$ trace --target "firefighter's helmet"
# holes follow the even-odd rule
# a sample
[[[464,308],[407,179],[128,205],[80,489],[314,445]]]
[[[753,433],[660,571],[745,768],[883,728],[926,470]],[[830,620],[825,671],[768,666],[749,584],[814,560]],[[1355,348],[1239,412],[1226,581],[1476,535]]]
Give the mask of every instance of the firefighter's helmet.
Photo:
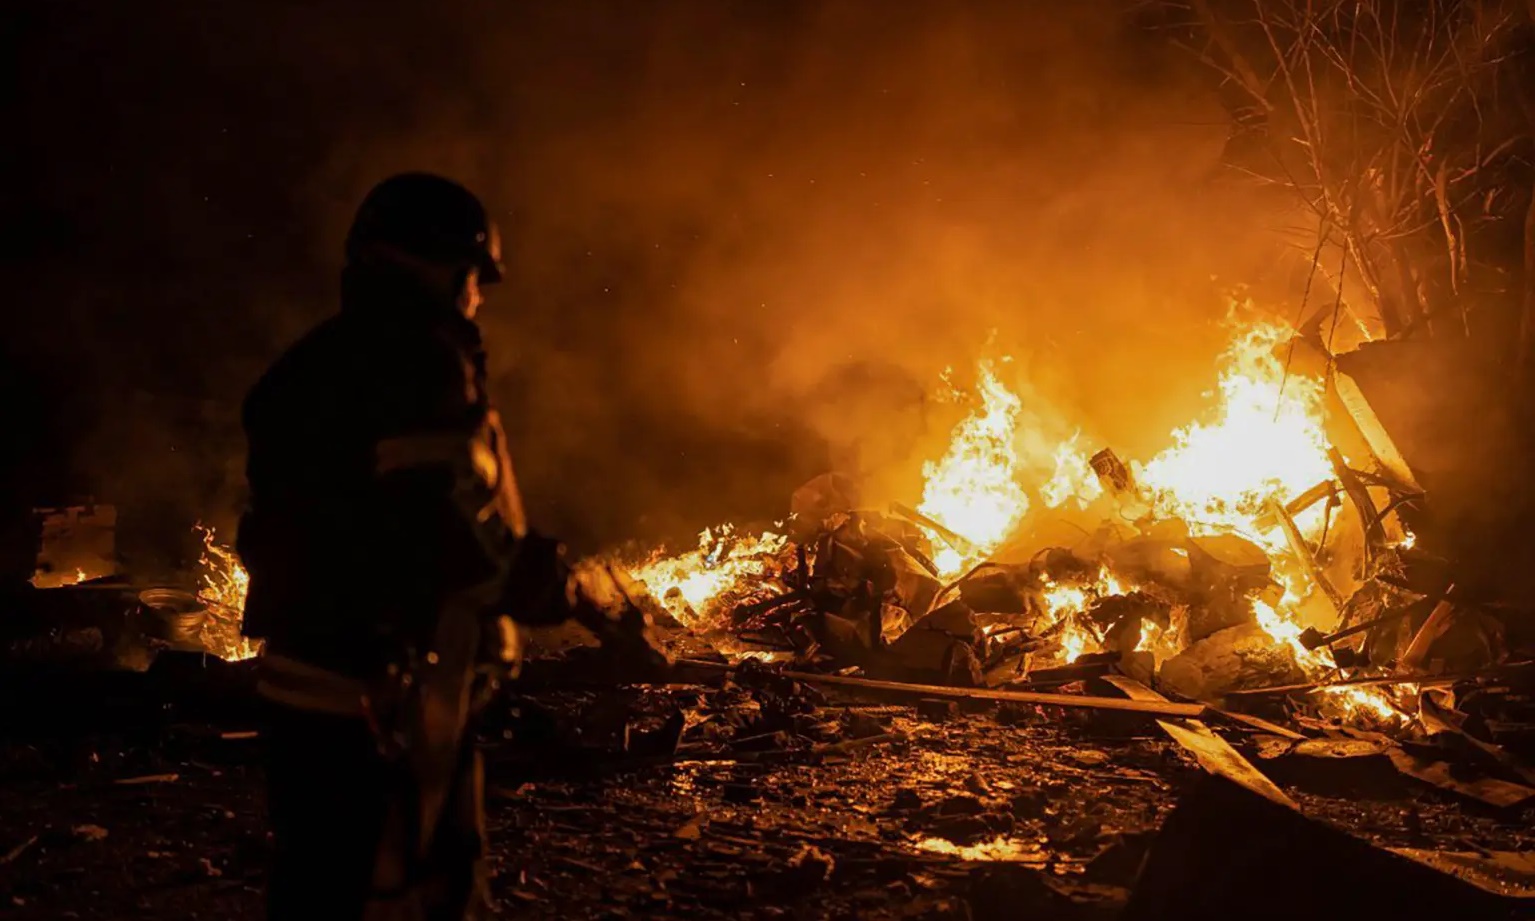
[[[480,200],[464,186],[441,176],[425,173],[403,173],[382,181],[369,192],[359,208],[345,243],[348,260],[359,260],[377,248],[391,248],[415,258],[441,263],[462,263],[478,267],[482,283],[495,283],[503,278],[499,232]]]

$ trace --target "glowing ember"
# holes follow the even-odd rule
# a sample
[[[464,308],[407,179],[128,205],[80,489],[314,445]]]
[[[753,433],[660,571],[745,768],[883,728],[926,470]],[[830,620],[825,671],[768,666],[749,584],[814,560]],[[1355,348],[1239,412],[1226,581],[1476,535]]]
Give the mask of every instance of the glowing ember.
[[[1398,708],[1386,688],[1361,686],[1325,688],[1321,691],[1323,712],[1347,720],[1361,720],[1394,724],[1407,722],[1412,718]],[[1309,650],[1300,642],[1301,628],[1285,618],[1271,606],[1254,598],[1252,605],[1260,626],[1273,638],[1288,645],[1297,662],[1309,674],[1315,675],[1334,671],[1336,666],[1327,650]]]
[[[198,597],[210,607],[201,635],[202,643],[209,651],[229,662],[250,658],[259,653],[260,645],[241,635],[244,608],[249,584],[249,576],[234,552],[218,543],[214,530],[200,526],[195,529],[201,534],[204,548],[199,564],[199,582]]]
[[[655,556],[644,564],[629,567],[629,576],[640,583],[681,623],[690,627],[707,627],[709,619],[716,615],[721,602],[744,589],[759,589],[761,580],[776,566],[776,556],[788,545],[786,536],[770,532],[754,537],[737,535],[729,524],[700,532],[698,549],[675,556]]]
[[[940,837],[927,837],[916,842],[916,848],[921,851],[952,856],[964,861],[985,862],[999,861],[1014,862],[1044,862],[1045,856],[1037,843],[1020,841],[1001,836],[988,841],[962,846]]]
[[[1074,613],[1085,611],[1091,600],[1087,589],[1079,586],[1057,584],[1046,578],[1044,596],[1047,611],[1057,620]]]
[[[1028,499],[1018,479],[1021,462],[1016,442],[1021,399],[1000,382],[992,362],[983,360],[977,367],[979,406],[955,427],[945,457],[924,466],[925,485],[918,511],[968,540],[974,547],[961,549],[950,546],[939,533],[928,532],[935,548],[934,563],[943,577],[953,577],[987,558],[1016,528],[1028,509]]]
[[[1044,577],[1042,597],[1047,614],[1054,624],[1060,625],[1060,631],[1057,635],[1058,659],[1065,663],[1073,662],[1082,655],[1098,650],[1101,644],[1099,637],[1083,623],[1081,617],[1095,603],[1105,598],[1126,594],[1130,591],[1108,569],[1101,569],[1095,581],[1083,584],[1063,584]]]

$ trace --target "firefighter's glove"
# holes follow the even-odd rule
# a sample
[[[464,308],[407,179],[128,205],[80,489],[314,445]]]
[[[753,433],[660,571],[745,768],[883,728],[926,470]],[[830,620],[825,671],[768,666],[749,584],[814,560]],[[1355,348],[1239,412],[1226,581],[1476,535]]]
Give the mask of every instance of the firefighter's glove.
[[[673,662],[659,641],[649,615],[633,603],[610,572],[602,572],[589,568],[580,568],[571,581],[571,604],[573,619],[595,635],[601,644],[601,659],[615,683],[661,682],[668,678]]]

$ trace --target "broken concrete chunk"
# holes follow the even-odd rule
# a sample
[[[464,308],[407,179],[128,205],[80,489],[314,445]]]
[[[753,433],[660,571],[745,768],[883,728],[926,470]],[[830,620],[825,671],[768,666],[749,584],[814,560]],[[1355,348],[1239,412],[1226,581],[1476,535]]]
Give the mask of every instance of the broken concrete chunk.
[[[1195,700],[1216,701],[1230,690],[1298,683],[1307,680],[1287,645],[1278,642],[1258,625],[1254,623],[1224,629],[1197,641],[1162,665],[1157,682],[1163,690]]]
[[[920,620],[890,644],[877,671],[904,680],[973,687],[981,684],[981,669],[975,646],[984,639],[973,613],[959,600],[942,607]]]
[[[1184,590],[1189,586],[1191,570],[1190,555],[1184,547],[1182,538],[1138,537],[1109,546],[1103,553],[1104,562],[1112,572],[1138,584],[1159,584],[1177,590]]]
[[[1256,616],[1250,595],[1227,586],[1191,605],[1188,611],[1185,634],[1188,642],[1196,642],[1223,630],[1256,623]]]
[[[973,644],[979,642],[982,634],[974,613],[963,601],[955,601],[944,605],[934,610],[916,622],[911,629],[936,631]]]
[[[919,618],[928,613],[942,586],[938,579],[924,566],[903,549],[896,547],[887,551],[887,558],[894,577],[894,587],[895,603],[906,609],[914,617]]]
[[[1179,803],[1155,840],[1121,919],[1128,921],[1175,918],[1187,921],[1239,918],[1267,921],[1314,915],[1331,918],[1512,918],[1510,902],[1454,877],[1418,864],[1250,792],[1222,777],[1204,777]],[[1339,885],[1340,868],[1346,868],[1348,885]]]

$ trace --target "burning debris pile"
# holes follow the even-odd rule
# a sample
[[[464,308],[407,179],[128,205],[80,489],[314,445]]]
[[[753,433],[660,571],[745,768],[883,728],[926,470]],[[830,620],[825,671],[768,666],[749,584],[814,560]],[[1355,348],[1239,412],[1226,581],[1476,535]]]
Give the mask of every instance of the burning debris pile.
[[[1492,665],[1506,655],[1497,619],[1457,601],[1448,565],[1419,546],[1408,519],[1424,497],[1377,456],[1382,437],[1340,399],[1339,373],[1319,343],[1296,336],[1283,323],[1259,320],[1238,331],[1218,363],[1215,403],[1206,417],[1172,433],[1172,446],[1143,462],[1127,461],[1107,447],[1090,454],[1079,435],[1055,444],[1041,465],[1038,434],[1024,431],[1024,402],[1001,378],[999,361],[980,362],[969,414],[954,428],[945,455],[924,467],[925,485],[916,506],[859,507],[857,484],[841,472],[821,475],[794,494],[792,518],[758,534],[723,525],[703,532],[697,550],[627,563],[664,614],[732,655],[791,661],[803,669],[951,686],[1047,688],[1110,673],[1124,674],[1175,697],[1224,705],[1280,701],[1303,713],[1362,726],[1399,729],[1417,719],[1420,684]]]

